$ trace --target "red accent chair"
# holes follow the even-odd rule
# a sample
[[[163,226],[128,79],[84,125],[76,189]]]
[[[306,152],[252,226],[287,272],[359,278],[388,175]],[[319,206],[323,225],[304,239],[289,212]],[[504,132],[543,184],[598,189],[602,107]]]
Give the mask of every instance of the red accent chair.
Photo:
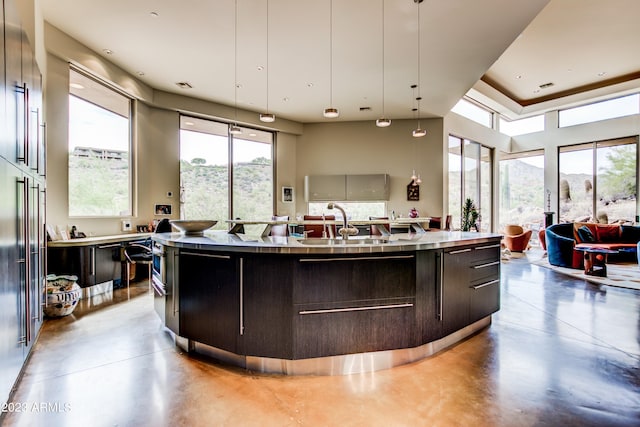
[[[323,224],[304,224],[303,229],[307,237],[316,238],[323,238]],[[336,228],[335,224],[327,224],[327,237],[336,236]],[[323,221],[323,217],[320,215],[304,215],[303,220]],[[325,215],[324,218],[327,221],[335,221],[335,215]]]
[[[532,234],[532,230],[524,230],[522,226],[516,225],[507,225],[505,228],[505,234],[504,241],[505,247],[509,249],[512,252],[522,252],[528,248],[529,242]]]

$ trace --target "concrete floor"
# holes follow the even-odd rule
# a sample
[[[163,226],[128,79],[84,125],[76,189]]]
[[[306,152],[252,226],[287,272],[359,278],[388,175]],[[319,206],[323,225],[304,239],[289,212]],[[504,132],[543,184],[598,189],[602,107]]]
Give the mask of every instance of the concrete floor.
[[[295,425],[324,426],[640,426],[640,291],[600,287],[528,263],[526,259],[513,259],[502,266],[502,310],[493,316],[493,325],[457,345],[427,359],[411,364],[373,373],[332,377],[286,377],[248,372],[177,351],[168,334],[162,330],[144,281],[136,285],[128,296],[126,290],[115,291],[111,298],[97,297],[78,307],[72,316],[46,321],[12,402],[26,412],[6,412],[0,424],[10,426],[291,426]]]

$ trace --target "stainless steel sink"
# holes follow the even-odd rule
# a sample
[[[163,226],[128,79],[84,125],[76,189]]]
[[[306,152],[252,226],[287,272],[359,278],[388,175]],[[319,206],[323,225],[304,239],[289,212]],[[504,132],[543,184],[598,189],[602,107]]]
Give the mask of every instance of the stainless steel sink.
[[[304,239],[298,240],[301,244],[306,245],[331,245],[335,246],[348,245],[371,245],[384,244],[389,243],[389,239],[363,238],[354,238],[345,240],[341,239],[334,239],[312,238]]]

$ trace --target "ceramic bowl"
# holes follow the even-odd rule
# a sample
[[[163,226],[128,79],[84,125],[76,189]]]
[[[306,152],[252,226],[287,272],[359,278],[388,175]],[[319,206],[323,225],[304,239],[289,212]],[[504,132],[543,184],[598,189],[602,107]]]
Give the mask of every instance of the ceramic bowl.
[[[171,225],[177,229],[182,233],[186,235],[202,235],[204,231],[212,227],[217,224],[217,220],[170,220]]]

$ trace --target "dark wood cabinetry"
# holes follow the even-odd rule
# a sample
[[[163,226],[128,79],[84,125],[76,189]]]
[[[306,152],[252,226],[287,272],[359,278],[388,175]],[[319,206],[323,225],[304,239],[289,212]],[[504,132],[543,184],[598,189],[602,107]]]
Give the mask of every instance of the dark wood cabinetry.
[[[492,244],[446,250],[443,254],[442,277],[441,287],[442,299],[440,317],[442,325],[442,335],[445,336],[491,314],[499,309],[500,291],[499,283],[500,277],[500,244]]]
[[[183,337],[210,345],[231,352],[237,352],[238,338],[242,333],[241,310],[240,276],[241,258],[225,254],[190,251],[181,251],[179,276],[180,296],[179,302],[180,312],[180,330]]]
[[[123,243],[111,243],[102,245],[75,246],[65,247],[49,247],[47,254],[49,269],[51,274],[66,275],[74,275],[78,277],[77,283],[83,288],[90,287],[102,283],[114,281],[117,286],[121,281],[122,277],[122,264],[123,260],[122,253]]]
[[[243,258],[243,304],[244,322],[243,349],[245,355],[289,359],[293,359],[292,342],[292,294],[295,257],[278,255],[265,255],[249,255]]]
[[[372,255],[341,257],[305,257],[297,259],[294,265],[293,305],[294,309],[293,326],[294,359],[404,348],[417,345],[414,327],[416,312],[415,301],[416,291],[415,268],[415,253],[398,253],[390,255]]]
[[[246,357],[245,362],[287,365],[289,361],[413,348],[410,358],[430,351],[429,344],[446,337],[460,337],[452,333],[465,329],[464,335],[487,325],[487,320],[468,327],[499,309],[500,254],[498,236],[483,243],[470,243],[443,248],[349,253],[311,251],[307,253],[262,253],[254,251],[221,250],[218,245],[188,249],[181,240],[178,246],[166,246],[164,270],[165,297],[164,317],[166,326],[180,337]],[[158,236],[153,239],[166,245],[165,237]]]
[[[23,30],[14,0],[4,0],[0,15],[2,45],[0,91],[0,193],[3,201],[0,205],[0,299],[4,303],[0,315],[0,359],[2,363],[2,372],[0,376],[0,402],[6,400],[38,335],[43,319],[42,315],[43,293],[46,272],[45,215],[45,198],[44,139],[41,107],[42,103],[41,76],[33,55],[32,47]]]

